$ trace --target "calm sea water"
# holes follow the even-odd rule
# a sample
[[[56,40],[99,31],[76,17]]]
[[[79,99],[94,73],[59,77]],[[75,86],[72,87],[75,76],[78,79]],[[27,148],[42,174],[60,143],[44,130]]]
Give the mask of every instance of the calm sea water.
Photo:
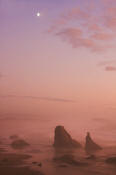
[[[21,122],[16,124],[16,123],[10,121],[10,126],[8,122],[4,122],[4,126],[1,124],[3,126],[0,135],[1,140],[3,140],[3,145],[1,146],[5,148],[9,151],[8,152],[24,154],[25,153],[31,155],[32,157],[25,162],[25,165],[29,165],[32,169],[40,170],[46,175],[115,175],[116,173],[116,166],[105,163],[106,158],[113,156],[116,156],[116,147],[112,146],[108,146],[104,147],[104,149],[96,153],[95,152],[96,158],[95,160],[87,160],[86,157],[88,156],[84,150],[85,149],[72,151],[64,152],[56,152],[52,146],[53,140],[54,133],[53,135],[54,125],[52,124],[48,126],[48,123],[44,124],[44,126],[38,123],[30,125],[30,122],[22,123],[22,125],[21,126]],[[74,155],[76,159],[83,162],[85,161],[89,164],[86,166],[82,167],[70,165],[68,165],[65,167],[61,167],[59,163],[54,162],[53,159],[54,157],[63,155],[65,154],[70,154]],[[24,139],[31,144],[28,148],[21,150],[16,150],[12,149],[10,145],[11,141],[9,138],[10,134],[11,136],[13,134],[19,134],[20,137]],[[33,161],[40,163],[41,162],[42,163],[42,167],[32,164]]]
[[[24,154],[24,153],[32,156],[33,157],[25,161],[25,165],[27,165],[31,167],[33,169],[41,171],[46,175],[90,175],[115,175],[116,170],[116,166],[105,163],[106,158],[110,157],[111,156],[116,156],[116,147],[107,147],[100,151],[96,153],[95,152],[96,159],[94,160],[87,160],[86,157],[88,156],[84,150],[85,149],[70,151],[66,151],[58,152],[51,146],[53,145],[48,145],[44,143],[36,144],[31,143],[31,144],[28,148],[21,150],[16,150],[12,149],[10,145],[2,145],[8,152],[13,153]],[[83,162],[87,162],[88,164],[87,166],[79,167],[80,166],[69,165],[65,166],[67,167],[63,167],[59,166],[63,163],[54,162],[53,158],[63,156],[61,155],[68,154],[74,155],[76,160]],[[40,167],[39,168],[38,163],[42,162],[42,167]],[[32,162],[37,162],[37,164],[33,164]]]

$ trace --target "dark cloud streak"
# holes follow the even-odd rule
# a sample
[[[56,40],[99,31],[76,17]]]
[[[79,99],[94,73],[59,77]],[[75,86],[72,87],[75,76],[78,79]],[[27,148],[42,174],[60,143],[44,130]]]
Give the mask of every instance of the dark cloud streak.
[[[38,97],[34,96],[25,96],[11,95],[1,95],[0,98],[22,98],[27,99],[40,100],[52,101],[57,102],[62,102],[69,103],[73,103],[76,101],[73,100],[60,98],[48,97],[40,97],[36,96]]]
[[[106,66],[105,69],[107,71],[116,71],[116,67],[114,66]]]

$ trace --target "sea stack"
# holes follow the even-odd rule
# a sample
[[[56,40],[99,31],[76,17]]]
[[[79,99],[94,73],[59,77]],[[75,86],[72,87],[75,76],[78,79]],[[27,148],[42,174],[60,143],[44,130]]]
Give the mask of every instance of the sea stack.
[[[86,138],[86,142],[85,147],[86,151],[90,152],[88,151],[95,151],[103,149],[102,148],[92,140],[92,139],[89,132],[88,131]]]
[[[55,133],[54,142],[53,146],[56,148],[81,148],[81,144],[75,140],[73,139],[72,138],[69,133],[65,130],[63,126],[57,126],[55,129]]]

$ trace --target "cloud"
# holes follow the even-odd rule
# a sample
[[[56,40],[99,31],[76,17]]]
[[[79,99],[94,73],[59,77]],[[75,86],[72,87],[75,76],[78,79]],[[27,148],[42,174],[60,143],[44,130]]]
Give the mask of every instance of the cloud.
[[[73,8],[69,10],[68,11],[63,13],[64,14],[61,14],[59,18],[55,20],[48,30],[48,32],[52,32],[56,31],[60,28],[66,25],[71,21],[78,20],[78,21],[82,19],[82,18],[87,19],[89,18],[89,14],[83,11],[78,7],[74,8]]]
[[[103,61],[99,63],[98,62],[98,66],[104,66],[114,64],[116,64],[116,60],[110,60],[108,61]]]
[[[105,70],[106,71],[110,71],[108,72],[112,71],[116,71],[116,60],[111,60],[107,61],[103,61],[98,64],[98,66],[102,66],[106,68],[104,68]],[[113,66],[112,67],[112,65],[113,65]]]
[[[93,118],[93,121],[96,122],[101,123],[108,122],[110,120],[103,118]]]
[[[53,23],[50,27],[48,31],[50,33],[56,36],[59,36],[63,41],[67,42],[72,45],[73,48],[80,48],[80,47],[88,49],[91,51],[96,51],[96,52],[100,51],[104,51],[115,47],[114,40],[115,40],[116,32],[116,4],[111,3],[109,2],[113,2],[109,0],[101,0],[101,5],[98,13],[98,4],[94,2],[93,1],[92,7],[90,6],[84,7],[86,6],[81,7],[81,5],[77,7],[73,8],[70,9],[62,13]],[[111,6],[106,6],[106,5],[108,1],[110,5]]]
[[[112,66],[106,66],[105,69],[107,71],[116,71],[116,67]]]
[[[114,37],[113,34],[105,33],[96,33],[92,35],[92,38],[96,40],[103,40],[101,41],[106,40],[110,40]]]
[[[93,51],[100,51],[104,48],[102,46],[102,48],[93,40],[91,38],[83,37],[83,31],[81,29],[77,28],[65,28],[67,29],[63,29],[62,31],[56,33],[56,35],[61,37],[64,41],[66,41],[71,44],[73,48],[78,48],[82,47],[84,48],[88,48]]]
[[[41,117],[41,115],[37,114],[35,114],[31,113],[33,114],[27,113],[2,113],[4,114],[0,114],[0,120],[39,120],[40,122],[44,121],[45,122],[50,122],[51,120],[52,119],[47,119],[45,116]]]
[[[76,102],[76,101],[68,99],[59,98],[49,97],[44,97],[30,96],[25,96],[11,95],[2,95],[4,96],[1,95],[0,97],[3,98],[22,98],[26,99],[39,100],[51,101],[55,102],[59,102],[72,103]]]

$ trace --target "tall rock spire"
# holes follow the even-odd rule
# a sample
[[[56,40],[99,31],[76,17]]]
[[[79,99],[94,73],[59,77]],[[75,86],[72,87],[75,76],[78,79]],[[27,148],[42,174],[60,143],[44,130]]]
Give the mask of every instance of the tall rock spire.
[[[55,133],[54,142],[53,146],[56,148],[80,148],[81,146],[81,144],[73,139],[72,138],[69,134],[64,128],[63,126],[57,126],[55,129]]]
[[[86,151],[94,151],[102,149],[99,145],[94,142],[91,137],[89,132],[88,132],[86,137],[86,141],[85,146]]]

